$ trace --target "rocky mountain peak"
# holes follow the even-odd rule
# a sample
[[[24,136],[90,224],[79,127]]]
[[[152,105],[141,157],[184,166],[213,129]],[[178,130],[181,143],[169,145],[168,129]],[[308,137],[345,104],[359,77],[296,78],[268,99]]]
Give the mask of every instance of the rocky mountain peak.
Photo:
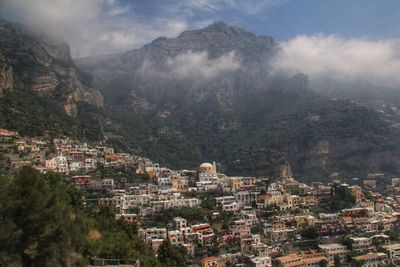
[[[259,37],[252,33],[240,28],[229,25],[222,21],[218,21],[202,29],[192,30],[185,31],[175,38],[160,37],[156,39],[142,48],[129,51],[122,55],[122,61],[126,62],[130,62],[130,67],[133,62],[141,61],[145,59],[149,61],[162,62],[168,58],[174,57],[182,53],[191,52],[207,52],[210,58],[217,58],[233,51],[243,59],[243,62],[250,62],[263,60],[267,56],[271,54],[276,44],[272,37],[263,36]]]
[[[229,29],[234,28],[234,27],[229,25],[223,21],[222,20],[220,21],[216,21],[210,25],[205,28],[206,29],[211,29],[223,31],[225,30],[225,31]]]
[[[223,21],[217,21],[203,29],[199,30],[200,31],[204,33],[218,33],[227,35],[232,37],[240,35],[243,35],[252,38],[256,38],[256,35],[241,28],[229,25]]]

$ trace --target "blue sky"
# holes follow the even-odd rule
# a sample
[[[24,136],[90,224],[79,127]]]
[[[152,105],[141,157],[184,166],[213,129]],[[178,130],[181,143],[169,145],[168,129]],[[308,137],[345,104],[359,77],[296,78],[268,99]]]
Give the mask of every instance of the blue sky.
[[[332,1],[322,0],[291,0],[283,3],[274,7],[261,12],[259,16],[248,17],[241,21],[244,25],[252,30],[261,34],[270,34],[279,40],[287,40],[299,35],[305,34],[309,35],[322,34],[326,35],[333,34],[338,34],[344,37],[380,39],[383,38],[398,38],[400,33],[399,27],[400,19],[399,13],[400,9],[400,1],[396,1],[346,0],[336,0]]]
[[[223,20],[229,24],[241,27],[260,35],[269,35],[279,41],[285,42],[302,35],[312,36],[319,35],[327,36],[332,34],[347,38],[359,38],[376,41],[394,39],[399,39],[400,31],[400,1],[393,0],[241,0],[59,0],[0,0],[0,16],[7,19],[23,22],[27,24],[60,36],[69,42],[75,57],[97,54],[120,52],[139,47],[159,36],[176,37],[181,31],[203,27],[215,21]]]
[[[169,13],[173,16],[180,16],[187,21],[188,28],[195,28],[199,25],[203,25],[209,21],[223,20],[230,24],[242,27],[261,35],[270,35],[279,40],[287,40],[302,34],[312,35],[317,34],[338,34],[345,37],[378,39],[385,38],[398,38],[400,33],[400,1],[394,0],[288,0],[260,0],[256,1],[248,0],[243,1],[225,0],[162,1],[138,0],[140,1],[121,1],[121,3],[132,7],[126,16],[141,14],[147,21],[157,17],[164,16]]]

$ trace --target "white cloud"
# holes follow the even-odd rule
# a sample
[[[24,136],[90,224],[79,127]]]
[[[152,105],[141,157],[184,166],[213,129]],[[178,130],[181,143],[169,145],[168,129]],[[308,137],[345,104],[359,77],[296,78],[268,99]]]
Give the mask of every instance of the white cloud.
[[[200,9],[212,11],[220,11],[233,10],[242,12],[248,15],[253,15],[258,13],[263,10],[277,6],[283,4],[289,0],[248,0],[244,1],[240,0],[187,0],[183,3],[188,7],[195,9]]]
[[[400,42],[395,40],[378,41],[374,41],[359,39],[347,39],[334,35],[329,36],[300,36],[280,45],[280,51],[275,59],[273,64],[275,68],[290,71],[300,71],[310,76],[311,80],[315,82],[328,79],[328,80],[342,82],[353,82],[362,81],[377,85],[382,85],[392,87],[400,87]]]
[[[234,50],[217,58],[209,59],[207,52],[189,52],[182,54],[177,55],[175,58],[171,58],[167,60],[167,65],[170,69],[172,73],[178,77],[182,77],[184,78],[189,77],[198,76],[209,79],[217,76],[223,73],[229,72],[237,70],[240,66],[240,62],[235,55]]]
[[[154,19],[149,23],[140,19],[133,13],[128,15],[126,13],[131,11],[129,3],[115,0],[0,0],[0,9],[5,14],[13,14],[19,17],[18,19],[28,25],[40,30],[65,39],[70,45],[74,57],[79,57],[97,54],[120,52],[139,47],[152,40],[160,36],[174,37],[187,28],[186,20],[166,17],[158,17]]]
[[[102,35],[97,37],[96,42],[93,42],[97,51],[127,51],[125,50],[139,47],[161,36],[173,37],[187,29],[187,25],[185,21],[165,19],[163,18],[158,18],[153,21],[152,24],[148,24],[136,21],[129,20],[131,21],[122,20],[115,24],[112,28],[105,30],[103,29]]]
[[[190,52],[178,54],[177,56],[167,59],[163,68],[159,68],[159,66],[154,66],[154,64],[147,61],[145,63],[142,67],[142,73],[147,74],[155,75],[154,74],[181,79],[192,78],[211,79],[219,75],[237,70],[241,67],[240,59],[236,56],[234,51],[232,51],[216,58],[209,58],[207,51],[197,52],[188,51]]]
[[[120,6],[116,6],[114,7],[107,13],[111,16],[118,16],[126,13],[129,12],[130,8],[129,6],[123,6],[125,7]]]
[[[189,0],[185,2],[186,5],[193,8],[197,8],[214,10],[218,10],[219,8],[220,7],[215,4],[216,1],[210,0]]]

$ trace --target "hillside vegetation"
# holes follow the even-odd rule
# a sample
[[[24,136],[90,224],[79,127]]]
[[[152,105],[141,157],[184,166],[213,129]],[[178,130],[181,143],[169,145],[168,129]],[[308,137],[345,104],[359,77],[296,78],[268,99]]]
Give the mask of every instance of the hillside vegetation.
[[[161,266],[151,250],[137,235],[135,226],[122,221],[115,221],[113,212],[105,208],[98,208],[84,205],[82,193],[77,189],[63,180],[61,176],[53,173],[44,174],[25,166],[13,180],[7,177],[0,177],[0,252],[0,266],[7,266],[86,266],[89,260],[94,257],[110,259],[133,260],[140,260],[141,266]]]

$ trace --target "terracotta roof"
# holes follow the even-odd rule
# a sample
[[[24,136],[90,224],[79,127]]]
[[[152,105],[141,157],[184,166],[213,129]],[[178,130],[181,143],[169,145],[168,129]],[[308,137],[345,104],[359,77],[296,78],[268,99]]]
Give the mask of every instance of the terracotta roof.
[[[353,258],[358,261],[363,260],[369,260],[381,257],[386,257],[386,254],[384,253],[369,253],[369,254],[357,256]]]
[[[303,262],[306,263],[319,262],[323,260],[327,260],[328,259],[324,256],[318,256],[320,257],[307,258],[303,258]]]
[[[203,258],[201,260],[202,265],[203,264],[205,264],[209,262],[216,261],[217,259],[218,258],[214,256],[211,256]]]

